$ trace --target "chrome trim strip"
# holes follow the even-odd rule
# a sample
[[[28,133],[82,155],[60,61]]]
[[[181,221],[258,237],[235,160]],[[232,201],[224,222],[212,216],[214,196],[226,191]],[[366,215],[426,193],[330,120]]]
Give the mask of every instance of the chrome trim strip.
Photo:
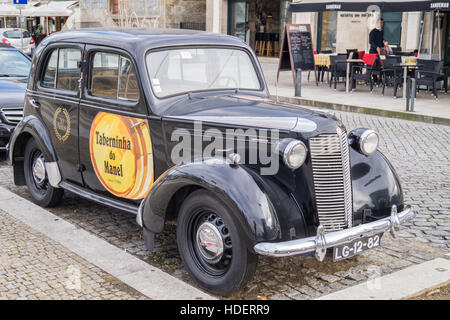
[[[311,120],[297,117],[251,117],[229,116],[167,116],[168,119],[186,120],[195,121],[201,121],[213,123],[234,125],[249,126],[272,129],[289,130],[297,132],[311,132],[317,129],[317,124]]]
[[[353,223],[353,209],[352,188],[350,168],[349,145],[346,130],[338,127],[337,132],[339,137],[342,159],[342,165],[344,184],[345,211],[346,215],[346,221],[347,227],[352,227]]]
[[[376,221],[360,225],[350,228],[338,231],[327,233],[323,233],[323,229],[319,226],[316,236],[301,239],[275,243],[266,242],[258,243],[254,247],[255,252],[261,255],[280,257],[290,256],[302,254],[315,253],[317,260],[322,261],[325,256],[326,249],[347,243],[360,238],[371,236],[389,231],[394,235],[398,231],[401,224],[415,217],[415,213],[410,206],[401,212],[397,213],[397,207],[393,205],[390,216]]]
[[[49,182],[52,187],[57,188],[58,188],[60,183],[62,179],[61,176],[57,162],[45,162],[45,166]]]

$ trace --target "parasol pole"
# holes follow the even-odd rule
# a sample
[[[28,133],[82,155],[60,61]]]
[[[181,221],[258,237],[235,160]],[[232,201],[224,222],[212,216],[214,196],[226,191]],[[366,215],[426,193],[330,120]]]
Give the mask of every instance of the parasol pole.
[[[440,12],[438,11],[436,12],[438,23],[438,28],[437,32],[438,42],[439,58],[439,62],[441,59],[441,43],[440,28],[441,30],[440,25]]]

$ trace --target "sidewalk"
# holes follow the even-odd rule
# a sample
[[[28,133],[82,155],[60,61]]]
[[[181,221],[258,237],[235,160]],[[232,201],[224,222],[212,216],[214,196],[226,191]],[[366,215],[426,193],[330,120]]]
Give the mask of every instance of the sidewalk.
[[[87,261],[51,239],[33,229],[1,210],[0,212],[0,299],[103,299],[148,299],[147,297]]]
[[[68,222],[27,200],[1,187],[0,189],[0,299],[150,299],[184,299],[193,299],[198,300],[215,298],[198,289],[137,258],[123,250]]]
[[[430,94],[424,91],[420,91],[415,99],[414,112],[406,112],[406,100],[402,98],[402,88],[398,89],[397,98],[393,98],[393,88],[388,86],[385,90],[385,96],[381,95],[382,87],[375,87],[372,94],[370,93],[369,86],[357,85],[356,90],[347,94],[345,91],[345,83],[342,82],[337,84],[337,90],[334,90],[334,84],[330,87],[326,81],[327,75],[324,76],[324,82],[320,82],[316,87],[314,72],[311,72],[309,82],[308,79],[308,71],[303,72],[302,77],[302,97],[298,98],[294,97],[294,86],[291,71],[280,72],[280,78],[278,84],[278,96],[281,101],[313,107],[355,112],[411,120],[450,125],[450,95],[440,91],[438,93],[439,100],[435,100]],[[275,96],[277,92],[275,84],[278,66],[278,59],[274,58],[259,58],[271,94]]]

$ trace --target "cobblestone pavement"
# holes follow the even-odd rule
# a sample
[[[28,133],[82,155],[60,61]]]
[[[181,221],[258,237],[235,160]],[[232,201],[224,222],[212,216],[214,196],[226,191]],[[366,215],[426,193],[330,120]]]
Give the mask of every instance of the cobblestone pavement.
[[[244,290],[235,294],[229,298],[252,299],[263,297],[271,299],[311,299],[358,283],[385,274],[440,256],[450,249],[450,182],[449,178],[450,158],[449,142],[450,138],[450,127],[344,112],[332,112],[342,119],[348,130],[359,127],[373,128],[381,134],[380,148],[392,162],[400,177],[404,191],[406,203],[412,204],[419,212],[415,221],[407,225],[400,233],[400,238],[393,241],[389,234],[385,234],[382,239],[382,248],[366,252],[354,258],[334,263],[328,257],[322,264],[311,258],[292,257],[280,259],[264,257],[259,259],[259,265],[255,277]],[[145,249],[141,232],[135,221],[135,216],[89,202],[66,192],[63,204],[51,212],[91,232],[96,235],[183,280],[194,284],[183,268],[177,251],[174,225],[170,222],[163,233],[157,236],[157,253],[149,254]],[[11,169],[4,164],[0,169],[0,184],[22,196],[29,199],[26,188],[13,186]]]
[[[56,242],[50,239],[0,210],[0,299],[130,299],[148,299],[135,290],[81,258]]]

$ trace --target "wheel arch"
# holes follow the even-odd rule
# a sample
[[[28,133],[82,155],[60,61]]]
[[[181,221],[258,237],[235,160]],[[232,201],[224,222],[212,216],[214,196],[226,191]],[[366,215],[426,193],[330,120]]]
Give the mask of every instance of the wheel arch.
[[[211,159],[198,163],[190,163],[174,167],[168,170],[156,181],[149,194],[143,201],[141,210],[142,226],[153,233],[159,233],[163,230],[165,221],[176,217],[179,209],[184,199],[195,190],[204,189],[210,192],[238,213],[237,218],[243,228],[243,232],[250,243],[254,243],[262,241],[273,241],[281,237],[281,233],[278,218],[274,207],[263,187],[252,176],[245,167]]]
[[[12,137],[11,138],[8,154],[9,163],[13,166],[14,176],[14,183],[17,185],[25,185],[24,168],[24,159],[25,147],[30,139],[34,139],[39,146],[44,156],[45,161],[49,163],[55,163],[57,159],[50,137],[46,128],[38,118],[32,115],[31,115],[24,118],[15,129]]]

